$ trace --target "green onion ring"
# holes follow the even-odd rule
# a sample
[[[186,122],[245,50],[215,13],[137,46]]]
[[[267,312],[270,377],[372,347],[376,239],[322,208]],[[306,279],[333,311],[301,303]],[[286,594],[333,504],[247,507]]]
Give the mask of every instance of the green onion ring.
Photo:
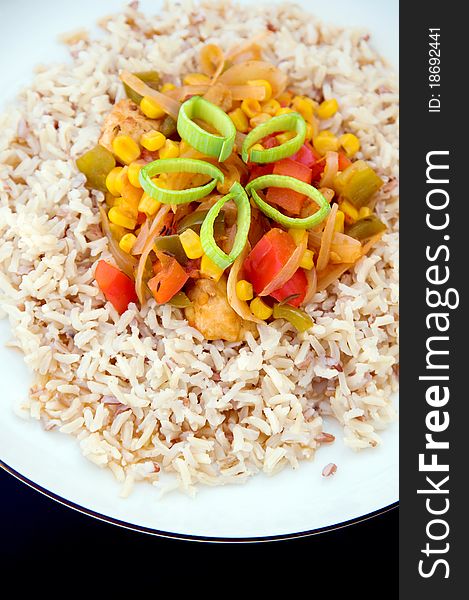
[[[301,147],[304,143],[307,129],[305,120],[299,113],[291,112],[274,117],[254,128],[246,137],[243,143],[242,150],[242,157],[244,162],[263,163],[270,163],[294,155]],[[277,147],[261,150],[253,150],[249,151],[252,146],[265,137],[275,132],[282,132],[284,131],[295,131],[297,135],[293,138]]]
[[[164,204],[184,204],[192,201],[201,199],[210,193],[218,182],[224,183],[224,174],[216,167],[210,163],[201,160],[185,158],[169,158],[167,159],[160,159],[149,163],[140,170],[139,179],[141,185],[144,191],[151,197]],[[173,173],[176,172],[183,172],[196,173],[211,176],[214,180],[204,185],[184,190],[171,190],[158,187],[151,179],[154,176],[161,173]]]
[[[251,222],[251,208],[249,200],[243,188],[238,182],[234,182],[229,193],[216,202],[209,211],[201,227],[200,236],[202,247],[206,255],[220,268],[225,269],[233,263],[243,250],[245,246],[249,231]],[[213,230],[215,220],[224,204],[233,199],[235,202],[238,210],[237,219],[237,230],[233,246],[230,253],[228,255],[219,248],[214,239]]]
[[[265,215],[284,226],[291,228],[308,229],[317,225],[325,219],[331,210],[328,202],[322,194],[314,187],[293,177],[280,175],[265,175],[252,180],[246,187],[246,192],[250,193],[255,203],[258,207]],[[259,197],[256,191],[270,186],[291,189],[310,198],[320,206],[319,210],[311,216],[304,218],[299,218],[287,217]]]
[[[222,109],[203,98],[199,96],[193,96],[192,98],[183,103],[179,111],[177,123],[177,129],[180,137],[190,145],[203,154],[216,157],[220,163],[227,159],[232,153],[236,135],[236,129],[231,119]],[[194,122],[194,118],[202,119],[219,131],[222,135],[215,135],[208,132]]]

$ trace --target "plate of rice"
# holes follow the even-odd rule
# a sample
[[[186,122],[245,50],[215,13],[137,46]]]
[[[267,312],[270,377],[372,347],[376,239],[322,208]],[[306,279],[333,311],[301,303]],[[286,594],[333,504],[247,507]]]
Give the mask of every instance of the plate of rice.
[[[398,148],[397,27],[397,2],[259,3],[255,6],[236,0],[82,3],[62,9],[56,0],[41,3],[40,29],[31,17],[32,1],[6,3],[0,30],[16,61],[0,56],[3,83],[0,110],[0,365],[4,392],[0,406],[0,462],[7,471],[57,501],[103,520],[144,532],[191,539],[228,540],[277,539],[326,531],[394,508],[398,499]],[[14,34],[17,20],[24,24],[21,44]]]

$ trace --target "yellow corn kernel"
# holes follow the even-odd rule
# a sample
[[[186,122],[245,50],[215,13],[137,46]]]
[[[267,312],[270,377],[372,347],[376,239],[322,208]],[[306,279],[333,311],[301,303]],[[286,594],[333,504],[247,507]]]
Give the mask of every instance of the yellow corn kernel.
[[[138,188],[142,187],[139,180],[139,174],[141,169],[146,163],[143,161],[135,161],[128,166],[127,175],[128,179],[132,186]]]
[[[261,108],[262,112],[268,113],[273,117],[276,113],[281,107],[280,103],[276,100],[272,98],[271,99],[261,104]]]
[[[342,147],[345,150],[346,154],[349,158],[354,156],[360,149],[360,142],[356,135],[350,133],[342,134],[339,139],[339,143]]]
[[[188,86],[197,85],[208,85],[211,80],[207,75],[200,73],[190,73],[185,76],[183,80],[184,85],[190,85]]]
[[[339,147],[339,143],[337,137],[327,130],[322,130],[313,140],[313,145],[319,154],[325,155],[327,151],[337,151]]]
[[[273,313],[273,309],[263,301],[260,297],[255,297],[250,304],[250,308],[253,314],[258,318],[262,320],[268,319]]]
[[[293,239],[296,245],[300,245],[304,240],[304,238],[307,234],[307,231],[304,229],[290,228],[288,231],[289,234]]]
[[[266,122],[270,120],[272,117],[267,113],[260,112],[258,114],[251,118],[249,122],[251,127],[254,128],[261,124]]]
[[[120,249],[127,253],[131,254],[130,253],[135,243],[136,239],[137,239],[135,235],[131,233],[127,233],[120,239],[119,244]]]
[[[284,107],[289,106],[292,100],[293,96],[290,92],[284,92],[277,97],[277,101],[278,101],[280,105]]]
[[[109,227],[112,234],[114,238],[118,241],[126,234],[126,230],[124,227],[117,225],[113,223],[110,223]]]
[[[120,161],[127,165],[132,162],[137,160],[140,156],[141,152],[139,147],[137,143],[129,136],[125,135],[118,135],[112,142],[113,151],[114,153]]]
[[[199,235],[194,231],[192,229],[188,228],[179,235],[180,241],[185,253],[189,259],[196,259],[202,257],[204,253]]]
[[[272,88],[270,83],[266,80],[248,80],[248,85],[255,86],[264,87],[265,91],[265,96],[264,101],[269,101],[272,96]]]
[[[178,143],[167,139],[163,147],[159,151],[159,158],[163,159],[168,158],[175,158],[179,157],[180,152]]]
[[[124,166],[120,172],[116,177],[114,185],[116,189],[118,192],[118,196],[122,195],[122,193],[124,186],[125,181],[127,177],[128,170],[128,166]]]
[[[245,280],[239,280],[236,284],[236,293],[238,298],[243,301],[247,301],[252,300],[254,295],[253,292],[253,287],[251,283]]]
[[[205,276],[217,281],[220,279],[224,271],[225,270],[216,265],[205,253],[201,259],[200,269],[200,273]]]
[[[372,212],[370,208],[368,206],[364,206],[359,209],[358,218],[361,219],[370,216]]]
[[[320,119],[328,119],[332,117],[337,111],[339,107],[337,101],[334,97],[333,99],[325,100],[321,103],[317,109],[317,114]]]
[[[248,119],[245,112],[240,108],[238,108],[233,111],[229,112],[228,115],[231,119],[236,128],[238,132],[246,133],[249,128],[249,124]]]
[[[261,112],[261,107],[260,103],[256,99],[249,98],[242,101],[241,106],[242,111],[250,118],[254,117],[257,113]]]
[[[285,143],[290,140],[297,136],[296,132],[292,131],[288,131],[281,134],[276,135],[276,140],[281,144]]]
[[[344,225],[345,215],[343,211],[341,210],[337,210],[334,226],[334,231],[341,233],[344,233]]]
[[[109,210],[108,217],[112,224],[118,225],[127,229],[134,229],[136,225],[136,219],[122,211],[119,207],[114,206]]]
[[[177,87],[172,83],[168,82],[164,84],[163,85],[161,88],[161,92],[164,93],[175,89]]]
[[[163,147],[166,141],[166,138],[161,132],[154,130],[141,134],[143,135],[140,138],[140,144],[146,149],[150,151],[156,151]]]
[[[357,220],[359,216],[358,211],[349,201],[345,200],[340,203],[340,209],[344,214],[344,218],[346,223],[351,224]]]
[[[276,116],[278,116],[289,113],[294,112],[291,108],[287,107],[282,107],[276,112]]]
[[[314,253],[311,249],[306,249],[301,259],[300,264],[299,266],[304,269],[309,270],[313,269],[314,263]]]
[[[114,196],[119,196],[121,192],[116,185],[116,181],[118,177],[122,170],[122,167],[114,167],[108,174],[106,178],[106,186],[110,193]]]
[[[148,217],[154,214],[160,209],[161,203],[147,194],[148,193],[144,193],[141,198],[138,207],[138,212],[145,213]]]
[[[149,96],[144,96],[140,103],[140,108],[144,115],[151,119],[159,119],[164,117],[166,113],[165,112],[155,99]]]
[[[302,115],[304,119],[308,122],[313,118],[314,106],[313,102],[310,100],[300,96],[296,96],[292,102],[292,107],[294,110]]]
[[[307,123],[306,126],[306,134],[305,141],[311,141],[313,138],[315,133],[313,125],[311,123]]]

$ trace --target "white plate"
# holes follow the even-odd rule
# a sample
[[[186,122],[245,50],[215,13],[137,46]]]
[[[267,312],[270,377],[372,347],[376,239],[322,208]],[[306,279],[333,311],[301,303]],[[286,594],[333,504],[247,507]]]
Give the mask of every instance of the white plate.
[[[26,395],[31,377],[20,355],[3,347],[10,335],[8,324],[3,320],[0,324],[0,373],[3,384],[0,406],[0,457],[4,467],[25,482],[61,502],[108,521],[144,531],[179,537],[230,539],[289,536],[326,530],[362,519],[395,505],[398,499],[398,427],[396,423],[383,433],[383,444],[377,449],[357,454],[346,448],[340,440],[340,429],[331,425],[328,430],[339,435],[339,441],[318,451],[314,462],[302,464],[298,470],[287,469],[272,479],[260,474],[244,485],[202,489],[194,499],[178,494],[171,494],[156,502],[154,487],[143,484],[137,485],[133,495],[125,500],[118,498],[119,487],[110,472],[97,468],[82,457],[75,439],[55,432],[45,433],[37,422],[27,422],[16,416],[11,407]],[[0,0],[0,105],[12,98],[21,85],[28,84],[35,63],[66,60],[66,51],[56,42],[57,34],[83,26],[91,27],[96,19],[123,6],[121,0],[83,0],[65,3],[61,0],[42,0],[39,11],[35,0]],[[373,44],[396,68],[398,61],[398,0],[376,3],[372,0],[333,0],[313,2],[306,0],[302,4],[326,21],[348,26],[363,26],[371,31]],[[340,466],[334,478],[321,478],[321,469],[330,461]],[[141,7],[155,11],[160,1],[142,0]]]

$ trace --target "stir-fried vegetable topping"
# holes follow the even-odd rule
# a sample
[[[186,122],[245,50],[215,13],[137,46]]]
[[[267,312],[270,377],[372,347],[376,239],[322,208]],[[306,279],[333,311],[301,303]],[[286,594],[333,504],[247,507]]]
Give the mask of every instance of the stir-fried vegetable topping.
[[[131,302],[145,303],[151,294],[157,303],[168,303],[184,311],[188,321],[208,339],[242,340],[247,331],[254,332],[254,323],[284,318],[299,332],[307,331],[314,323],[305,309],[317,293],[338,279],[378,241],[387,227],[374,213],[375,194],[385,182],[360,156],[360,139],[349,130],[336,134],[320,126],[340,109],[337,99],[327,98],[320,104],[287,88],[288,75],[261,58],[261,45],[254,41],[225,55],[218,45],[208,44],[201,50],[199,72],[185,74],[181,87],[161,80],[158,72],[120,73],[128,99],[118,101],[104,123],[98,145],[77,159],[77,167],[87,177],[87,185],[106,194],[100,208],[101,224],[116,266],[99,260],[96,270],[96,282],[105,296],[121,314]]]

